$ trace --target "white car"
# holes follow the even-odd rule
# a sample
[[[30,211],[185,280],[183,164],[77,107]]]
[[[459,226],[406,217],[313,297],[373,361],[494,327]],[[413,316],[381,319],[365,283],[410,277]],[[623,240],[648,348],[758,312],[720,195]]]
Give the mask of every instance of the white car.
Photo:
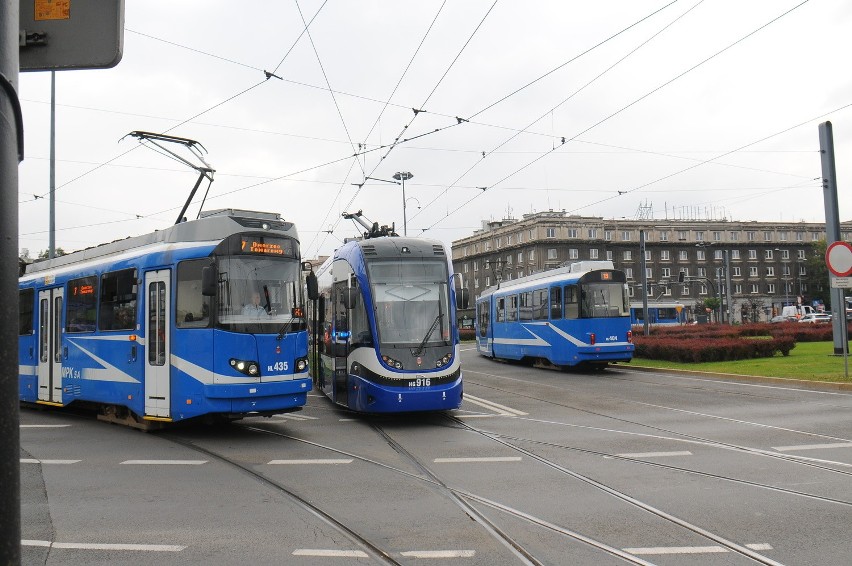
[[[814,313],[810,314],[807,314],[801,317],[798,322],[801,323],[826,323],[831,322],[832,318],[830,314],[818,313]]]

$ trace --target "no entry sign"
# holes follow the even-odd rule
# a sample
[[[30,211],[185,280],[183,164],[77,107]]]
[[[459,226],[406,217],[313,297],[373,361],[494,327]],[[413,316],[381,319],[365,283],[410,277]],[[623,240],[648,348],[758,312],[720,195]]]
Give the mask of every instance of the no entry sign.
[[[848,242],[836,241],[828,246],[826,252],[826,264],[830,272],[838,277],[846,277],[852,274],[852,246]]]

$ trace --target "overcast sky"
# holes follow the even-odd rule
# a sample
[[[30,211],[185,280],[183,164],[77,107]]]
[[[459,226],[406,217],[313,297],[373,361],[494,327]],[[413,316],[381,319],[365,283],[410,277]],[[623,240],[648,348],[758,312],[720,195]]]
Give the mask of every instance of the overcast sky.
[[[852,2],[841,0],[636,0],[595,2],[567,0],[362,0],[234,1],[215,0],[126,0],[123,60],[113,69],[56,73],[57,135],[56,246],[70,251],[171,226],[196,180],[195,171],[124,136],[137,129],[195,139],[206,148],[205,160],[216,170],[204,209],[235,208],[276,212],[298,225],[304,258],[327,254],[361,229],[340,214],[361,210],[367,219],[403,229],[403,195],[399,185],[364,178],[391,180],[396,171],[413,173],[405,188],[408,233],[450,242],[471,234],[483,222],[551,209],[607,218],[634,218],[641,206],[653,209],[655,219],[674,218],[824,222],[818,124],[830,119],[834,127],[841,220],[851,220],[852,150]],[[25,121],[26,160],[20,166],[20,246],[35,254],[48,246],[49,143],[50,73],[21,73],[20,89]],[[206,183],[187,212],[190,218],[197,216]]]

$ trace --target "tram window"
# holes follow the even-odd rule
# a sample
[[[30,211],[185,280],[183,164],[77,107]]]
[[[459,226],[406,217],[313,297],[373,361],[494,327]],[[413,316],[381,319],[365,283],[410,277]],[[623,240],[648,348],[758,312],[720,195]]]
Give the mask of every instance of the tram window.
[[[550,318],[554,320],[562,318],[562,289],[559,287],[552,287],[550,290]]]
[[[99,319],[99,330],[132,330],[136,328],[137,308],[137,285],[135,268],[103,274],[101,280]]]
[[[505,297],[497,298],[495,309],[496,313],[496,322],[505,322]]]
[[[548,317],[548,293],[547,289],[540,289],[533,291],[533,320],[546,320]]]
[[[576,285],[569,285],[564,287],[564,318],[569,319],[575,319],[579,317],[578,289]]]
[[[506,313],[506,320],[509,322],[514,322],[518,320],[518,295],[512,295],[508,297],[508,305]]]
[[[210,259],[191,260],[180,262],[177,269],[176,306],[176,326],[180,328],[204,328],[209,326],[210,297],[202,295],[202,278],[201,274],[204,267],[210,265]]]
[[[350,289],[350,293],[359,297],[350,311],[350,322],[352,341],[352,346],[372,346],[373,342],[364,300],[360,300],[360,290],[356,278],[352,276]]]
[[[489,314],[490,302],[480,302],[477,306],[478,311],[479,323],[479,333],[482,338],[487,336],[489,321]]]
[[[533,292],[526,292],[524,293],[520,293],[519,318],[520,321],[527,321],[533,319]]]
[[[32,334],[33,330],[34,291],[33,289],[24,289],[19,292],[19,335],[25,335]]]
[[[95,331],[97,307],[97,286],[98,280],[97,276],[90,276],[69,281],[68,286],[66,308],[66,333],[90,332]]]

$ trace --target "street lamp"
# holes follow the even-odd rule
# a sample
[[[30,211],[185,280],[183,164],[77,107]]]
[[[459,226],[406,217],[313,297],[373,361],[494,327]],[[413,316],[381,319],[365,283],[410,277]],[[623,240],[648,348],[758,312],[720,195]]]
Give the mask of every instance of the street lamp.
[[[409,172],[398,172],[393,175],[393,178],[401,182],[402,188],[403,210],[404,221],[403,225],[404,229],[404,235],[407,236],[407,221],[406,208],[405,185],[405,181],[413,178],[413,174]]]

